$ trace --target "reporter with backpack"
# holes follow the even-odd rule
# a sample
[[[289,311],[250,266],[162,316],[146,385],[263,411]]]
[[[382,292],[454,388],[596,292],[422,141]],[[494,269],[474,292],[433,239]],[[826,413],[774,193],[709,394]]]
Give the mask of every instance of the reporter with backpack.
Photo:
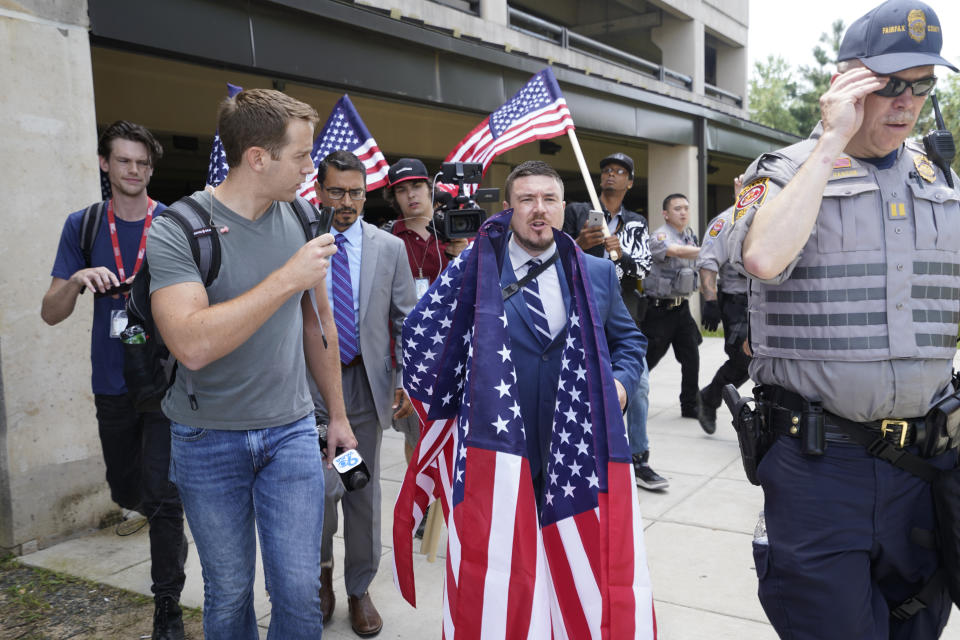
[[[219,276],[207,285],[182,227],[168,215],[153,224],[147,244],[151,314],[165,345],[178,362],[176,376],[161,405],[171,420],[171,479],[177,484],[204,573],[204,637],[208,640],[244,640],[258,637],[253,591],[258,535],[271,608],[269,638],[315,640],[322,632],[319,569],[323,510],[324,478],[313,403],[303,370],[308,367],[329,410],[328,451],[357,447],[343,404],[339,345],[333,329],[323,336],[321,326],[334,326],[324,284],[330,257],[337,251],[330,233],[307,241],[293,203],[300,185],[315,168],[310,155],[318,114],[313,108],[278,91],[257,89],[242,91],[221,104],[217,124],[230,172],[212,192],[200,191],[189,197],[205,212],[208,226],[198,230],[205,237],[218,237]]]
[[[101,445],[112,499],[124,509],[140,511],[149,519],[152,589],[155,601],[153,640],[178,640],[184,637],[179,601],[185,578],[184,567],[188,544],[183,532],[183,510],[175,487],[168,479],[170,451],[169,420],[159,411],[138,411],[128,396],[123,374],[124,358],[120,335],[126,324],[125,291],[136,275],[142,263],[147,232],[154,216],[166,207],[147,196],[147,184],[164,149],[145,127],[125,121],[112,123],[99,138],[98,149],[100,167],[108,176],[114,197],[71,214],[64,225],[52,273],[52,282],[42,301],[41,316],[48,325],[56,325],[72,314],[79,296],[87,292],[94,296],[91,338],[92,383]]]

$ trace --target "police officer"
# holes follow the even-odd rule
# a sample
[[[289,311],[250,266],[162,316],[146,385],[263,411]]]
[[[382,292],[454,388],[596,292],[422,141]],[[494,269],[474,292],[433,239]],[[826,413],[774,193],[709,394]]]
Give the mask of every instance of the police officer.
[[[648,338],[647,363],[651,371],[672,345],[675,357],[681,364],[681,381],[680,404],[682,417],[697,419],[699,356],[698,347],[702,339],[689,309],[688,296],[698,288],[698,275],[695,268],[699,252],[696,235],[688,225],[690,213],[688,200],[682,193],[669,194],[664,200],[662,214],[666,223],[651,234],[650,247],[654,265],[644,283],[644,292],[648,299],[647,313],[640,328]]]
[[[625,305],[639,327],[645,312],[646,300],[638,292],[638,282],[646,276],[652,265],[647,221],[642,215],[624,207],[623,203],[626,193],[633,187],[634,163],[631,157],[618,151],[600,160],[601,178],[600,202],[610,234],[605,238],[601,226],[588,224],[589,213],[592,208],[590,203],[571,203],[566,207],[563,230],[576,239],[577,244],[587,253],[600,257],[610,257],[610,251],[618,252],[621,256],[617,263],[617,272],[621,285],[621,292]],[[645,368],[638,387],[628,404],[626,418],[637,486],[652,491],[663,490],[669,487],[668,480],[656,473],[649,464],[649,442],[646,429],[649,404],[649,371]]]
[[[708,223],[707,231],[704,235],[697,264],[701,280],[701,293],[704,299],[702,324],[706,330],[715,331],[721,322],[724,330],[724,350],[728,358],[716,372],[710,383],[700,391],[698,419],[705,433],[712,434],[716,429],[716,411],[722,401],[722,388],[728,384],[739,387],[749,379],[748,366],[750,359],[743,348],[747,335],[747,278],[728,262],[724,237],[732,224],[734,208],[730,207]],[[741,187],[739,179],[735,181],[736,191]]]
[[[921,533],[934,527],[930,484],[897,465],[927,445],[923,417],[936,402],[953,393],[951,374],[960,317],[960,194],[917,142],[906,140],[935,81],[934,64],[957,70],[939,55],[943,36],[935,12],[917,0],[890,0],[853,22],[840,45],[837,73],[820,101],[822,120],[809,139],[759,158],[747,170],[727,241],[731,257],[754,279],[749,294],[751,377],[761,383],[760,396],[769,426],[777,437],[758,468],[764,492],[766,535],[753,543],[761,602],[777,633],[789,638],[937,638],[952,607],[943,587],[933,580],[940,561]],[[956,449],[926,459],[942,469],[956,465]]]

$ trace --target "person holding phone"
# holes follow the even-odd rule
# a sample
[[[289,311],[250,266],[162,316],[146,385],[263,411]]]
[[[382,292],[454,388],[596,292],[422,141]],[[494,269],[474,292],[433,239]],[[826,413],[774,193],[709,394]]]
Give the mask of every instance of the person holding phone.
[[[623,204],[626,193],[633,187],[634,163],[630,156],[617,152],[600,161],[601,177],[600,201],[603,211],[593,211],[590,203],[572,203],[565,208],[563,230],[574,238],[582,250],[597,257],[610,257],[611,252],[619,252],[620,258],[616,263],[616,272],[620,281],[622,298],[631,316],[639,327],[645,314],[645,299],[639,294],[639,283],[648,273],[652,265],[647,220],[640,214],[626,209]],[[669,482],[653,470],[649,463],[649,444],[646,428],[648,408],[649,376],[648,369],[644,366],[637,390],[628,402],[626,419],[637,486],[649,490],[663,490],[669,486]],[[608,226],[608,235],[603,234],[603,224]]]
[[[89,290],[94,296],[91,341],[92,385],[102,451],[112,499],[124,509],[141,512],[149,518],[152,586],[155,602],[153,638],[178,639],[185,637],[178,603],[185,579],[184,566],[188,546],[183,530],[183,512],[177,489],[168,479],[170,452],[170,421],[160,412],[137,412],[127,395],[123,374],[123,351],[120,334],[126,326],[125,296],[142,263],[147,232],[154,216],[166,207],[147,196],[147,186],[164,149],[144,126],[120,120],[105,129],[98,142],[99,165],[109,180],[113,196],[92,210],[101,216],[100,226],[88,250],[82,245],[84,209],[71,214],[65,221],[52,273],[52,282],[42,301],[41,316],[48,325],[55,325],[72,315],[79,295]]]

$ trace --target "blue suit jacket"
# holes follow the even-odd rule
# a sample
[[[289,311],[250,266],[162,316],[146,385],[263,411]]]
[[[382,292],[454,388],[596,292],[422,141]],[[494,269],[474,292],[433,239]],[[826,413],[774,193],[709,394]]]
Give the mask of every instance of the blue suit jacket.
[[[539,505],[542,494],[545,460],[549,449],[566,329],[562,330],[552,342],[545,346],[539,340],[522,292],[518,292],[506,301],[505,306],[511,343],[511,357],[518,377],[519,403],[526,430],[527,452]],[[599,315],[603,321],[614,377],[624,385],[629,399],[638,386],[643,369],[642,360],[646,351],[647,341],[629,314],[622,300],[619,284],[613,262],[585,254],[587,274]],[[501,272],[501,285],[506,286],[516,280],[509,255],[505,255]],[[560,259],[553,263],[560,273],[560,281],[565,307],[569,310],[570,296]]]

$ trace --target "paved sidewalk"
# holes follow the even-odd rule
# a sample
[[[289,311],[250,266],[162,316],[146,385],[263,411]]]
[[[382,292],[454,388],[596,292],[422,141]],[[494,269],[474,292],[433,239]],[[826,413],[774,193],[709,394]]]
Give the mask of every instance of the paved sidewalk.
[[[751,552],[752,533],[762,504],[762,491],[746,482],[740,463],[738,447],[725,407],[719,414],[717,435],[706,436],[695,421],[679,417],[679,366],[669,354],[652,374],[649,426],[652,467],[671,481],[669,489],[660,493],[639,492],[661,640],[772,640],[777,637],[766,620],[756,595],[756,580]],[[415,556],[418,609],[413,609],[399,597],[392,580],[392,510],[405,471],[402,437],[394,431],[384,433],[382,453],[382,523],[383,555],[379,573],[369,591],[384,620],[383,638],[410,639],[440,638],[441,591],[444,565],[443,557],[430,564],[424,556]],[[128,537],[118,537],[109,529],[24,556],[23,563],[60,571],[150,595],[148,538],[145,530]],[[336,640],[355,639],[347,617],[341,566],[335,570],[336,611],[323,637]],[[191,543],[183,602],[189,606],[202,607],[203,592],[199,560]],[[721,339],[706,338],[701,349],[701,385],[706,384],[724,358]],[[258,569],[255,602],[265,638],[270,609],[261,573]],[[955,611],[942,639],[960,640],[960,612]],[[335,541],[335,558],[342,558],[343,542],[339,536]],[[447,539],[441,538],[441,555]]]

